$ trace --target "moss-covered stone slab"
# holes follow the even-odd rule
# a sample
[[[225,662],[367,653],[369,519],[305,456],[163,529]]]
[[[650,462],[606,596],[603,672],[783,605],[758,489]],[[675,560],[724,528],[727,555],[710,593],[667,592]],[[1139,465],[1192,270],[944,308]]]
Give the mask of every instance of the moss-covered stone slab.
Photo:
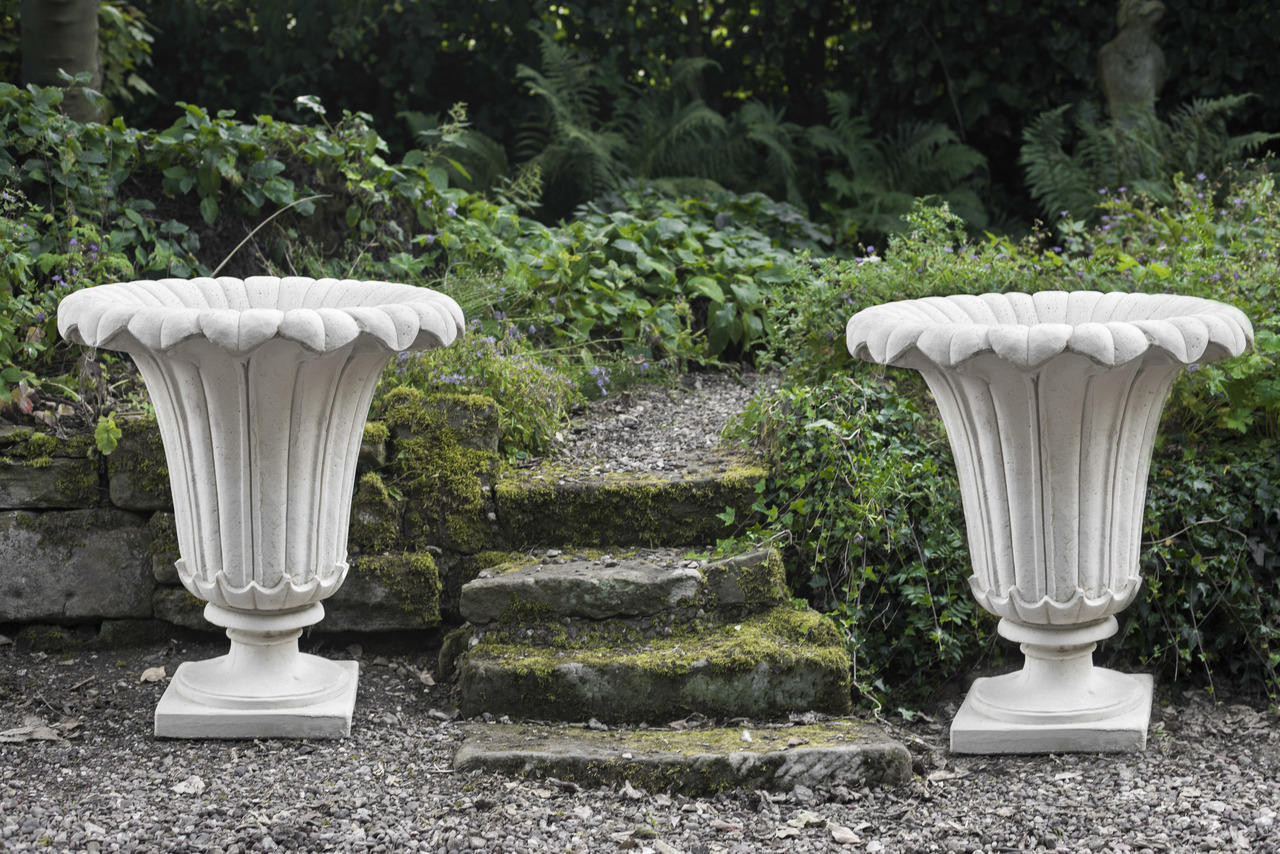
[[[144,517],[113,509],[102,508],[87,510],[0,513],[0,621],[41,622],[87,621],[105,618],[150,617],[153,584],[148,551],[149,534]]]
[[[155,618],[186,629],[215,633],[223,633],[223,629],[205,620],[203,615],[205,603],[181,587],[160,587],[154,590],[152,598],[152,609]]]
[[[844,718],[804,726],[709,728],[678,731],[665,729],[596,731],[565,726],[483,724],[468,724],[466,739],[453,760],[458,771],[478,770],[518,777],[552,777],[589,786],[620,786],[624,780],[639,789],[701,796],[732,789],[760,789],[786,792],[802,785],[809,788],[903,784],[912,778],[909,751],[873,723]]]
[[[107,458],[107,471],[111,504],[124,509],[138,511],[168,510],[172,508],[172,496],[165,454],[156,420],[152,417],[126,420],[120,423],[121,435],[116,448]]]
[[[499,465],[497,446],[497,410],[492,400],[480,395],[426,395],[415,389],[404,387],[393,389],[380,401],[391,438],[390,462],[382,475],[388,488],[404,498],[402,528],[408,551],[422,552],[432,547],[463,554],[474,554],[494,546],[500,539],[492,492]]]
[[[850,707],[849,659],[834,625],[817,613],[780,607],[733,622],[696,626],[664,636],[649,637],[616,620],[578,627],[551,620],[538,627],[521,626],[479,634],[459,666],[459,705],[467,717],[487,712],[524,719],[543,720],[665,723],[697,712],[711,717],[775,718],[810,710],[833,714],[845,713]]]
[[[52,509],[85,508],[101,503],[97,460],[84,458],[44,457],[29,461],[0,461],[0,509]]]
[[[434,559],[429,553],[369,556],[355,559],[342,585],[334,595],[324,602],[325,619],[314,627],[322,632],[376,632],[426,629],[439,624],[441,583]]]
[[[677,550],[647,550],[631,556],[577,560],[557,554],[504,571],[504,566],[485,571],[462,587],[460,607],[462,616],[473,623],[485,623],[499,620],[514,607],[541,609],[554,615],[600,619],[618,616],[632,616],[657,614],[694,600],[702,586],[702,576],[695,561],[685,560]]]
[[[754,486],[764,475],[764,470],[748,460],[740,460],[719,471],[706,471],[666,477],[634,473],[593,476],[545,469],[507,473],[494,488],[497,514],[504,538],[515,549],[571,543],[584,546],[656,546],[709,545],[729,532],[719,514],[732,507],[739,517],[747,514],[755,498]]]

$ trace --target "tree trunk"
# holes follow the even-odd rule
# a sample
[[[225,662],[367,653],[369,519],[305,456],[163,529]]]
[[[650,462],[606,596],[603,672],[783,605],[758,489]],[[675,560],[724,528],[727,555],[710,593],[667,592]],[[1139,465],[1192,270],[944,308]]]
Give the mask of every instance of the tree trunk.
[[[99,0],[21,0],[21,17],[22,78],[24,83],[32,83],[42,86],[65,86],[58,73],[60,68],[73,75],[82,72],[90,72],[89,87],[100,91],[102,80],[98,43]],[[67,93],[62,105],[63,110],[69,117],[82,122],[101,120],[101,113],[77,86]]]

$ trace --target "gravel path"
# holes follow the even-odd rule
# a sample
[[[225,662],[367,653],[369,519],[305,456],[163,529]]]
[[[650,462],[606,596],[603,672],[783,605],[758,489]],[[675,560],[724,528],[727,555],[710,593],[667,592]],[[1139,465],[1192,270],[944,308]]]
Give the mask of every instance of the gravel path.
[[[1145,753],[1107,756],[951,757],[945,752],[946,730],[957,701],[950,698],[908,724],[889,724],[914,754],[917,778],[907,786],[876,790],[851,790],[832,780],[831,788],[779,796],[745,790],[700,800],[638,790],[622,779],[609,789],[581,789],[571,784],[455,774],[449,766],[462,737],[448,686],[430,684],[435,651],[363,638],[366,649],[310,648],[333,657],[361,657],[361,682],[351,738],[339,741],[159,741],[151,736],[151,714],[166,683],[141,679],[171,673],[179,662],[222,654],[226,644],[187,634],[179,640],[140,648],[48,654],[16,648],[0,639],[0,851],[451,851],[650,852],[985,851],[1278,851],[1280,841],[1280,719],[1256,706],[1216,701],[1199,692],[1173,697],[1158,686],[1151,741]],[[687,393],[647,390],[599,402],[564,439],[561,455],[580,460],[594,447],[600,471],[663,467],[675,471],[713,449],[708,441],[758,380],[706,377]]]
[[[877,790],[803,790],[781,797],[746,790],[698,800],[639,790],[620,780],[613,789],[580,789],[570,784],[454,774],[449,765],[462,736],[445,686],[425,686],[421,673],[433,666],[430,655],[392,650],[365,650],[352,737],[341,741],[159,741],[150,736],[151,714],[165,683],[139,681],[143,670],[221,653],[225,647],[202,640],[134,649],[51,655],[0,647],[0,839],[2,851],[545,851],[734,852],[889,851],[1280,851],[1280,730],[1273,716],[1245,705],[1215,704],[1200,692],[1157,704],[1151,743],[1145,753],[1113,756],[948,757],[943,746],[951,708],[895,731],[916,755],[917,780],[903,787]]]

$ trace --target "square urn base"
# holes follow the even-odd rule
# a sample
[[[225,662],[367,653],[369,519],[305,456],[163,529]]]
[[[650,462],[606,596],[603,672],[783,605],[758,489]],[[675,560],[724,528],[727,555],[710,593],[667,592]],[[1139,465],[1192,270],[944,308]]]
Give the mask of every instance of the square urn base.
[[[309,705],[278,708],[231,708],[198,703],[183,695],[178,687],[182,680],[184,669],[196,666],[201,662],[188,662],[180,665],[156,708],[154,722],[156,736],[170,738],[244,739],[255,738],[341,738],[349,735],[358,685],[358,661],[333,661],[347,677],[341,691],[320,702]]]
[[[1122,713],[1104,719],[1076,721],[1065,720],[1048,723],[1015,723],[989,717],[976,709],[970,698],[986,678],[977,679],[953,721],[950,732],[950,750],[954,753],[974,754],[1088,752],[1129,752],[1145,750],[1153,692],[1153,677],[1148,674],[1123,674],[1132,681],[1143,700]]]

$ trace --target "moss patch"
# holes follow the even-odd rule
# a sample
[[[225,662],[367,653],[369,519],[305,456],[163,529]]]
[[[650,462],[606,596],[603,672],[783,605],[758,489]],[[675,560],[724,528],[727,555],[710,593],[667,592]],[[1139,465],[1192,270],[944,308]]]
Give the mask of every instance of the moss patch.
[[[472,555],[491,545],[497,537],[493,507],[488,495],[498,468],[497,452],[470,446],[472,439],[455,427],[459,423],[471,423],[456,413],[469,413],[473,419],[488,418],[480,413],[497,411],[490,399],[477,395],[426,395],[415,389],[404,387],[393,389],[383,400],[386,422],[394,437],[392,462],[388,465],[389,485],[405,496],[404,525],[411,549],[422,552],[430,545]]]
[[[349,533],[349,543],[353,553],[376,554],[398,550],[400,543],[400,509],[380,475],[372,472],[363,475],[359,480],[353,497]]]
[[[352,563],[352,571],[373,575],[388,590],[394,593],[403,611],[413,617],[424,627],[436,625],[440,622],[440,601],[442,586],[436,562],[430,553],[381,555],[360,557]]]
[[[114,503],[130,509],[160,509],[171,505],[172,499],[166,457],[157,423],[153,416],[120,421],[121,435],[117,449],[107,458],[106,467]]]

